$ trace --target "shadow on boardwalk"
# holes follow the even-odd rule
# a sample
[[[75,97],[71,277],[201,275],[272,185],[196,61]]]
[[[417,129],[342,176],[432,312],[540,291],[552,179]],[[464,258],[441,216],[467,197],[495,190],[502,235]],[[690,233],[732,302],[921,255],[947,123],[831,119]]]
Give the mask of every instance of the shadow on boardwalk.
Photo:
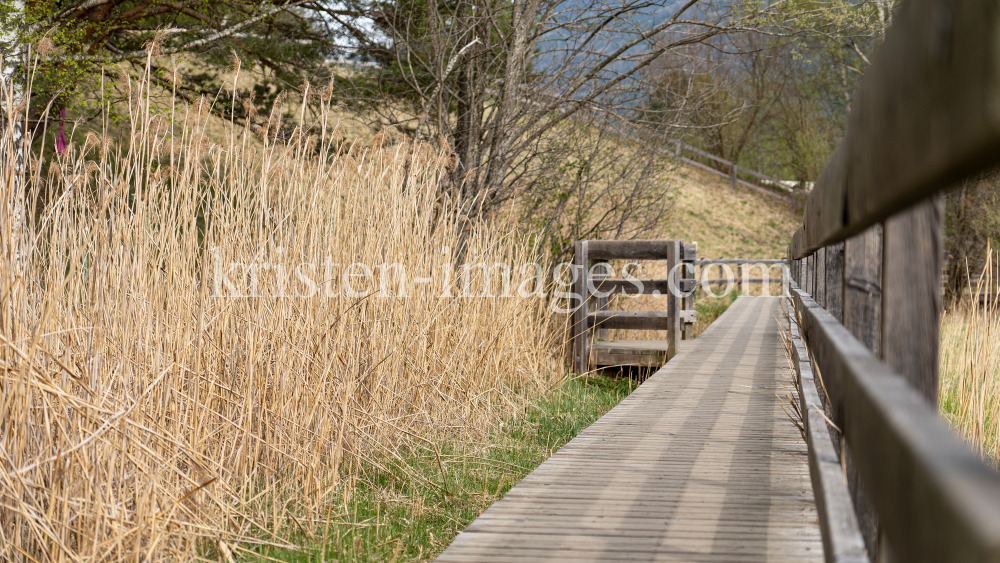
[[[616,407],[547,460],[472,523],[437,560],[442,561],[761,561],[821,561],[822,545],[810,482],[805,442],[780,405],[781,397],[794,391],[779,335],[779,298],[741,297],[702,335]]]

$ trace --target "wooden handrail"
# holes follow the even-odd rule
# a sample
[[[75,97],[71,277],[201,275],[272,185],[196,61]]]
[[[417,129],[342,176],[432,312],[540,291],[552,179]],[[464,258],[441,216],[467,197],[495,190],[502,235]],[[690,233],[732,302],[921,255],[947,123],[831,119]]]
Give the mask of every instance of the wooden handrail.
[[[793,245],[792,258],[801,258],[820,248],[844,240],[971,175],[995,165],[1000,154],[1000,42],[995,2],[920,0],[902,6],[854,97],[845,137],[819,177],[807,201],[805,229]]]
[[[791,300],[802,328],[802,338],[822,379],[824,409],[842,433],[838,452],[870,557],[881,562],[889,553],[893,562],[1000,561],[1000,476],[943,422],[937,413],[938,357],[943,251],[943,205],[938,194],[956,182],[1000,162],[1000,9],[996,1],[947,0],[909,0],[901,5],[855,96],[844,137],[807,198],[802,225],[794,234],[787,253],[794,283]]]

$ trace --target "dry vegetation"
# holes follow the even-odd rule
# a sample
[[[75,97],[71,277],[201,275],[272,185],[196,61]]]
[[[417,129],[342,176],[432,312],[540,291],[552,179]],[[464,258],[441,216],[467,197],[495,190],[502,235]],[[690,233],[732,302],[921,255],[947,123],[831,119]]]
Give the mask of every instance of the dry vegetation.
[[[133,83],[125,138],[89,135],[41,171],[37,154],[18,165],[9,126],[3,138],[2,282],[0,296],[0,559],[23,561],[223,558],[258,544],[290,545],[292,536],[311,537],[347,506],[357,465],[390,463],[403,448],[443,435],[482,435],[537,391],[552,386],[558,349],[542,299],[459,297],[455,264],[459,256],[519,266],[537,257],[503,226],[474,228],[440,205],[435,189],[449,159],[427,146],[417,147],[404,191],[406,147],[337,146],[336,124],[322,119],[321,133],[275,145],[232,127],[221,143],[205,135],[206,107],[179,104],[165,116],[150,109],[147,83]],[[370,278],[349,279],[360,298],[340,292],[344,271],[328,264],[400,262],[413,277],[434,276],[431,284],[410,284],[404,297],[394,283],[384,295]],[[22,190],[16,169],[32,170],[30,183]],[[319,282],[315,289],[297,277],[300,272]],[[22,208],[35,210],[24,225]],[[232,261],[259,268],[230,268]]]
[[[1000,303],[994,291],[991,299],[982,304],[977,299],[967,299],[944,313],[941,324],[940,386],[939,399],[941,411],[957,430],[988,460],[996,466],[1000,459]],[[973,295],[983,294],[985,289],[997,287],[991,273],[994,269],[992,253],[989,253],[984,274],[978,281]]]
[[[678,184],[674,191],[674,212],[670,223],[664,231],[665,238],[677,238],[698,243],[698,255],[702,258],[784,258],[791,235],[802,221],[801,211],[777,199],[742,188],[733,191],[728,182],[710,173],[682,166],[677,173]]]

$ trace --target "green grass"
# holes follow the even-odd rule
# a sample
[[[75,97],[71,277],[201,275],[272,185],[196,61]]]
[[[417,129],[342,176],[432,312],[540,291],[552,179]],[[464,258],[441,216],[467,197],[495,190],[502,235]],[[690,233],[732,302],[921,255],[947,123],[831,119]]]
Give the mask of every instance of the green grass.
[[[624,398],[638,385],[632,380],[594,376],[569,380],[530,405],[514,420],[509,421],[485,440],[478,442],[454,439],[388,460],[362,466],[355,477],[354,494],[339,505],[328,508],[336,523],[327,527],[324,538],[295,537],[298,542],[311,546],[302,552],[260,548],[258,560],[303,561],[427,561],[439,554],[459,532],[535,467]]]

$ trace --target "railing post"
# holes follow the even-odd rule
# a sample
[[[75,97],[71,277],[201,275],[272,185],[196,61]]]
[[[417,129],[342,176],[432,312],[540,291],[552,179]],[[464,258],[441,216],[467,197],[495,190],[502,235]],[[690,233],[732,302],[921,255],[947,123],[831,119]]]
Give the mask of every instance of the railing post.
[[[582,374],[587,372],[589,368],[589,362],[587,341],[588,303],[588,286],[587,282],[588,272],[588,241],[577,241],[574,246],[574,293],[579,302],[574,312],[573,333],[574,337],[573,342],[574,370],[577,374]]]
[[[845,241],[844,246],[842,283],[843,287],[843,324],[851,333],[876,354],[880,355],[882,298],[882,265],[883,235],[881,225],[877,225]],[[879,551],[878,519],[869,497],[859,477],[857,468],[852,457],[849,442],[842,452],[848,482],[859,524],[868,551],[874,560]],[[840,413],[834,413],[834,422],[842,423]]]
[[[685,247],[682,241],[682,247],[684,251],[684,264],[682,267],[682,280],[689,280],[694,283],[696,279],[695,266],[695,261],[697,258],[697,252],[695,244],[691,244]],[[694,310],[695,306],[695,289],[691,289],[684,297],[684,310]],[[691,340],[694,338],[693,329],[693,323],[683,323],[683,340]]]
[[[744,293],[744,268],[742,263],[737,263],[737,294],[742,296]]]
[[[886,220],[883,245],[882,356],[888,365],[901,374],[933,405],[937,404],[938,382],[938,352],[941,303],[940,280],[943,255],[943,197],[936,196]]]
[[[680,296],[668,290],[667,295],[668,305],[667,310],[668,344],[667,357],[668,361],[676,355],[680,338],[680,311],[681,301]],[[667,242],[666,255],[668,278],[675,278],[673,287],[680,288],[680,274],[678,265],[680,261],[680,241],[672,240]]]
[[[843,324],[843,298],[844,286],[843,282],[844,266],[844,243],[840,242],[826,248],[826,286],[825,291],[826,309],[839,321]]]
[[[731,179],[732,187],[735,191],[737,184],[737,170],[738,166],[734,161],[731,165]]]
[[[807,255],[802,259],[803,264],[802,281],[803,282],[800,286],[803,290],[811,295],[813,291],[813,288],[811,282],[811,269],[812,255]]]
[[[594,285],[597,285],[596,280],[607,278],[610,270],[610,264],[603,260],[598,262],[594,266],[595,270]],[[602,311],[607,309],[609,298],[605,295],[595,296],[595,311]],[[606,340],[608,337],[608,329],[604,328],[597,328],[595,335],[599,340]]]
[[[813,294],[813,298],[821,307],[826,308],[826,248],[819,248],[815,254],[815,290]]]

